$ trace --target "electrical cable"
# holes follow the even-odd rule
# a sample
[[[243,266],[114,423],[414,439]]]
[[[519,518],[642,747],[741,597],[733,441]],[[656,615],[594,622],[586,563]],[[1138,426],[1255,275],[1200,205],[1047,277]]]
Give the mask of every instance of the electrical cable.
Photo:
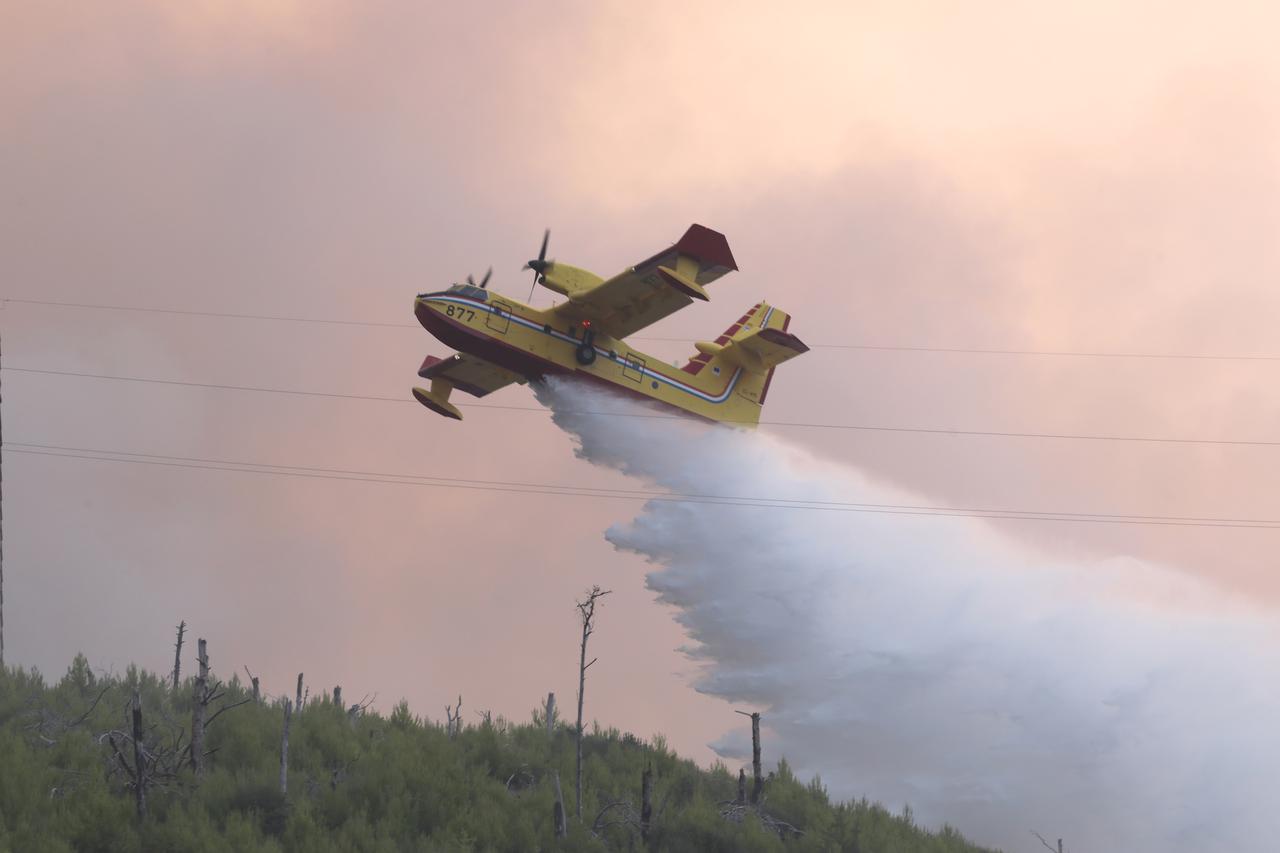
[[[984,437],[1046,439],[1107,442],[1128,442],[1185,445],[1248,446],[1269,447],[1280,446],[1280,441],[1229,439],[1204,439],[1094,434],[1048,433],[889,426],[770,420],[760,420],[760,426]],[[414,403],[413,398],[352,394],[186,381],[92,373],[5,366],[2,370],[22,373],[61,376],[247,392],[396,403]],[[684,415],[639,412],[566,411],[565,414],[655,419],[686,420]],[[546,408],[485,403],[466,403],[464,408],[533,412],[547,412]],[[751,423],[728,420],[724,423]]]
[[[1135,359],[1280,362],[1280,356],[1116,352],[980,348],[824,343],[809,343],[810,349],[835,349],[902,352],[1092,358],[1120,358]],[[57,301],[7,297],[2,297],[0,302],[57,307],[211,317],[229,319],[241,319],[363,327],[421,329],[417,323],[297,317],[281,315],[221,312]],[[635,335],[627,339],[658,342],[693,343],[690,338]]]
[[[633,489],[611,489],[560,484],[481,480],[376,472],[143,453],[11,441],[3,447],[6,452],[75,459],[269,475],[513,493],[674,502],[725,506],[966,518],[1169,526],[1280,529],[1280,519],[1260,519],[1116,514],[888,504],[675,493]]]

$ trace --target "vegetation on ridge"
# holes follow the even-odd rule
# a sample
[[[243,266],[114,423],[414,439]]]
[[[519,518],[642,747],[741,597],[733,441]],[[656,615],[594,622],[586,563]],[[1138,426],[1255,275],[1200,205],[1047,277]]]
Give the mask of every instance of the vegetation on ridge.
[[[980,850],[947,826],[934,834],[869,802],[831,803],[819,780],[803,783],[780,761],[764,785],[764,812],[801,830],[798,834],[768,828],[751,808],[738,808],[739,822],[724,817],[738,796],[738,779],[721,764],[707,771],[673,754],[660,736],[647,742],[612,730],[592,730],[584,740],[583,822],[568,820],[568,838],[557,839],[552,821],[556,773],[567,782],[574,772],[573,726],[560,723],[550,735],[539,711],[530,723],[514,724],[499,718],[453,729],[416,717],[403,701],[388,715],[342,708],[325,693],[291,717],[286,794],[281,792],[281,740],[285,700],[254,702],[247,687],[234,678],[210,715],[204,770],[198,778],[183,750],[192,721],[194,678],[178,685],[132,667],[122,676],[97,677],[80,655],[56,685],[47,685],[39,673],[12,668],[0,670],[0,851],[315,851],[605,851],[856,851],[860,853],[974,853]],[[135,690],[141,701],[144,764],[154,762],[142,818],[132,784],[131,704]],[[640,835],[641,781],[645,768],[653,768],[652,811],[647,842]],[[572,785],[564,786],[565,809],[573,815]],[[218,708],[245,700],[245,704],[214,717]]]

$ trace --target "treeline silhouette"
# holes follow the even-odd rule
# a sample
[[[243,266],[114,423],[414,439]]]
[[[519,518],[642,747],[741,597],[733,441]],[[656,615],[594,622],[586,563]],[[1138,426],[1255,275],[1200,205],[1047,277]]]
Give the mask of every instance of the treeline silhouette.
[[[660,735],[648,740],[595,726],[582,737],[582,803],[566,802],[576,770],[576,724],[557,721],[553,700],[541,705],[524,724],[457,707],[444,725],[415,715],[403,701],[384,717],[364,701],[344,707],[339,690],[274,697],[234,677],[223,685],[208,667],[202,643],[199,673],[184,680],[176,672],[160,677],[131,666],[123,675],[96,675],[82,654],[53,685],[36,672],[10,667],[0,670],[0,850],[91,853],[95,851],[370,851],[710,851],[855,851],[859,853],[972,853],[981,851],[948,826],[934,833],[916,825],[909,810],[897,815],[867,800],[834,804],[818,779],[803,784],[781,760],[748,800],[742,778],[720,763],[707,771],[673,753]]]

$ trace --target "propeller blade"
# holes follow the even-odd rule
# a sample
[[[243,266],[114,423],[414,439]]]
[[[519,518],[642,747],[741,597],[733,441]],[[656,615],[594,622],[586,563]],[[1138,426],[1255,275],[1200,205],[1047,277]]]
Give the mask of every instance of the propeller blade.
[[[544,232],[544,236],[540,248],[539,254],[537,259],[528,261],[522,269],[531,269],[535,272],[531,286],[530,293],[528,299],[531,301],[534,289],[538,282],[539,276],[547,269],[546,254],[549,240],[550,230],[548,227]]]
[[[484,289],[486,288],[492,274],[493,269],[490,267],[479,283],[479,288]]]
[[[472,286],[477,286],[471,274],[468,274],[466,278],[467,283]]]

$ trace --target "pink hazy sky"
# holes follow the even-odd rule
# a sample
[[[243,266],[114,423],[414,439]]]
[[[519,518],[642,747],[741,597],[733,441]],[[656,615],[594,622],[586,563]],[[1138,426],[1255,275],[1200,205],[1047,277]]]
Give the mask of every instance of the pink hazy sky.
[[[711,299],[651,331],[664,337],[709,338],[761,297],[793,313],[793,328],[807,343],[1280,356],[1280,100],[1274,5],[1134,3],[547,4],[473,7],[283,2],[8,4],[0,8],[0,284],[4,297],[410,323],[412,296],[495,266],[494,287],[523,299],[529,282],[518,269],[550,225],[552,256],[608,275],[662,248],[695,220],[727,233],[742,271],[715,284]],[[576,673],[574,598],[594,582],[613,589],[594,640],[588,715],[643,735],[663,731],[680,751],[707,762],[707,743],[738,722],[726,704],[691,690],[681,631],[644,586],[645,565],[604,542],[603,529],[636,513],[636,504],[124,465],[7,453],[5,460],[6,650],[10,661],[57,673],[79,649],[103,667],[168,667],[172,626],[186,618],[224,676],[247,664],[278,692],[302,669],[311,685],[410,701],[428,715],[461,692],[465,706],[522,717],[550,690],[570,702]],[[6,366],[403,397],[405,403],[306,398],[5,372],[3,413],[8,441],[490,480],[634,486],[574,458],[569,441],[541,412],[471,409],[462,425],[431,417],[406,397],[423,354],[444,352],[425,332],[50,308],[8,302],[0,314]],[[844,424],[1269,441],[1280,435],[1279,362],[948,354],[817,347],[777,375],[765,417]],[[788,429],[787,439],[940,504],[1127,514],[1280,518],[1280,450],[1272,447],[1051,440]],[[1003,532],[1049,555],[1104,567],[1117,557],[1161,562],[1269,609],[1280,604],[1276,531],[1005,522]],[[509,388],[485,402],[535,407],[527,389]],[[687,356],[690,344],[650,343],[666,359]]]

